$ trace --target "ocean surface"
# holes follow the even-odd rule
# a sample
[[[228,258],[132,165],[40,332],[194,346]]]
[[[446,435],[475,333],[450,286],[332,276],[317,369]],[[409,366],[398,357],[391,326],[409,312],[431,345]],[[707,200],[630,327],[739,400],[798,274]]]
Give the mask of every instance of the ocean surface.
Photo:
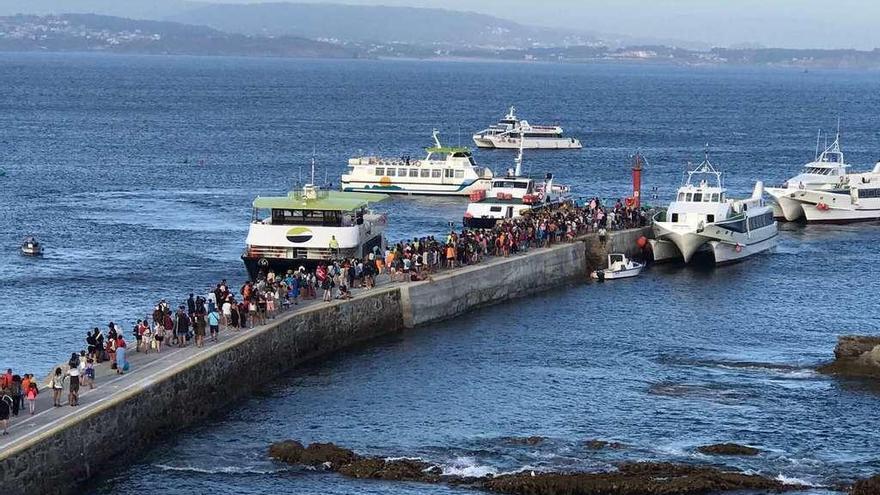
[[[840,117],[843,149],[855,169],[869,168],[880,156],[880,76],[864,72],[594,65],[297,60],[0,54],[0,215],[0,367],[41,374],[82,346],[86,330],[115,320],[127,328],[162,296],[177,301],[226,277],[235,285],[246,277],[240,258],[253,196],[284,193],[317,161],[319,181],[336,181],[351,154],[419,155],[435,127],[446,144],[469,144],[470,134],[498,120],[512,103],[532,123],[559,123],[586,145],[580,151],[526,152],[524,168],[537,175],[550,171],[582,197],[618,198],[629,194],[629,156],[639,149],[647,158],[644,198],[657,204],[669,201],[689,161],[700,162],[706,143],[732,192],[747,196],[756,180],[779,184],[813,157],[819,127],[833,133]],[[876,333],[879,225],[784,227],[777,250],[722,269],[657,265],[635,280],[567,287],[351,349],[259,385],[253,396],[198,427],[170,437],[133,465],[113,468],[89,489],[94,494],[188,493],[411,494],[472,493],[461,488],[354,480],[274,463],[266,458],[267,445],[276,440],[328,441],[380,456],[416,456],[443,465],[446,472],[473,475],[532,469],[598,469],[617,461],[651,459],[716,463],[817,486],[809,493],[824,493],[829,485],[880,472],[879,390],[815,374],[814,366],[831,358],[838,333]],[[465,200],[398,198],[385,203],[392,239],[441,232],[464,213]],[[725,440],[759,446],[765,453],[753,459],[709,459],[693,452],[696,446]],[[512,165],[513,151],[475,151],[478,163],[500,171]],[[17,253],[26,234],[35,234],[47,245],[44,259],[27,259]],[[583,443],[591,438],[622,442],[623,450],[591,451]],[[543,435],[549,440],[537,446],[513,445],[508,437]]]

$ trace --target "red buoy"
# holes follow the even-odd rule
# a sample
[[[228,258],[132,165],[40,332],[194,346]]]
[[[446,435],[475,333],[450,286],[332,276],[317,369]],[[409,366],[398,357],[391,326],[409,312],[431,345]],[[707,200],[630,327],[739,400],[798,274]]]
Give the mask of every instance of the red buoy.
[[[637,245],[640,249],[644,249],[648,242],[647,238],[644,236],[642,236],[637,239]]]

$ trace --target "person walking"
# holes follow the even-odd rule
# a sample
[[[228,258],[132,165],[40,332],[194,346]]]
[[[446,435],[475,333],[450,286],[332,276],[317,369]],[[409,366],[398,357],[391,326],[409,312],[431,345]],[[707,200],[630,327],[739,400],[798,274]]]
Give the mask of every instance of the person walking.
[[[94,388],[95,374],[94,362],[91,358],[87,358],[83,371],[82,375],[85,382],[89,387],[90,390]]]
[[[0,389],[0,423],[3,429],[2,435],[8,435],[8,428],[11,415],[12,414],[13,400],[9,393],[7,388]]]
[[[71,357],[68,363],[69,368],[68,371],[68,376],[70,380],[69,385],[68,401],[70,406],[78,406],[78,399],[80,384],[80,371],[79,366],[80,364],[79,357],[76,353],[72,353]]]
[[[36,401],[39,391],[37,385],[34,381],[29,381],[28,387],[25,395],[27,402],[30,415],[35,415],[35,405]]]
[[[17,375],[13,375],[9,389],[9,394],[12,399],[12,416],[17,417],[19,413],[22,397],[22,381],[21,376]]]
[[[195,342],[197,347],[201,348],[203,345],[205,334],[206,327],[206,323],[204,315],[198,313],[194,315],[194,324]]]
[[[122,375],[126,371],[128,367],[128,363],[126,359],[126,341],[121,333],[117,335],[116,344],[116,352],[117,374]]]
[[[64,377],[62,373],[62,369],[58,366],[50,380],[49,385],[53,391],[53,407],[61,407],[60,399],[64,386]]]
[[[209,311],[207,318],[207,322],[210,328],[211,340],[216,343],[218,339],[220,320],[220,316],[215,306]]]

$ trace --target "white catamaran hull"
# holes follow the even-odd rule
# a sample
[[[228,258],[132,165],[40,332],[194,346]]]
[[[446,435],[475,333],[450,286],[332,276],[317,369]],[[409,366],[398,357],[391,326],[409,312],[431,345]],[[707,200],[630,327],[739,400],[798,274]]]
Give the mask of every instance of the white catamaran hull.
[[[834,223],[839,224],[869,221],[880,220],[880,209],[835,208],[830,206],[826,209],[820,209],[816,204],[802,204],[804,215],[808,223]]]
[[[526,138],[523,143],[522,149],[580,149],[582,146],[578,139],[570,138],[551,138]],[[513,138],[497,138],[474,136],[473,139],[477,147],[482,148],[516,149],[520,148],[520,140]]]
[[[775,218],[784,220],[790,222],[798,221],[804,218],[804,211],[802,207],[802,203],[791,198],[790,195],[795,193],[799,190],[794,189],[768,188],[764,190],[774,199],[773,208],[773,213]]]
[[[666,232],[658,235],[662,239],[650,241],[655,261],[665,261],[681,259],[687,264],[697,252],[710,251],[716,264],[733,262],[775,247],[778,235],[775,225],[754,230],[749,234],[743,233],[733,234],[718,228],[718,237],[712,232],[703,232],[710,235],[695,233],[682,234]],[[717,240],[720,235],[725,240]]]

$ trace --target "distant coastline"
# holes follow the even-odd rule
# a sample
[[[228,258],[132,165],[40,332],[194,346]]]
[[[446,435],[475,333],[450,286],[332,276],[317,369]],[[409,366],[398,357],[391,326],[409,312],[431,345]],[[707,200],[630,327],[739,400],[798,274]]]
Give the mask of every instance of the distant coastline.
[[[716,48],[701,50],[655,45],[631,46],[612,48],[599,44],[588,44],[545,47],[513,47],[421,45],[389,42],[355,42],[319,40],[287,35],[259,35],[225,32],[210,27],[161,21],[146,21],[91,14],[64,14],[47,16],[23,15],[0,17],[0,52],[83,53],[108,53],[113,54],[215,56],[395,60],[501,62],[538,63],[590,63],[664,65],[691,67],[713,66],[790,68],[807,70],[818,69],[880,70],[880,51],[753,48]]]

